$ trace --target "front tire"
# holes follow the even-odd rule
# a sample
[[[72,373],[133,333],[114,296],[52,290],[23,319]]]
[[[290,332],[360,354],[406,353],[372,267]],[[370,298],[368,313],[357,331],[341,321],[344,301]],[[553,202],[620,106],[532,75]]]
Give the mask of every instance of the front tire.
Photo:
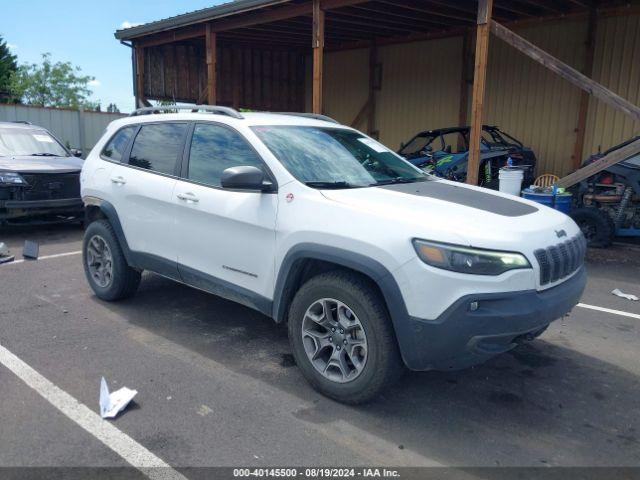
[[[113,301],[130,297],[137,291],[142,274],[128,265],[116,236],[110,223],[106,220],[99,220],[89,224],[85,231],[83,243],[83,261],[85,273],[89,284],[96,295],[102,300]]]
[[[615,227],[611,218],[604,210],[592,207],[585,207],[573,210],[570,215],[582,231],[587,241],[588,247],[604,248],[609,247],[613,241],[615,233]]]
[[[376,287],[365,277],[347,271],[334,271],[321,274],[309,280],[298,291],[290,307],[288,319],[289,338],[294,357],[303,375],[316,390],[329,397],[346,404],[359,404],[372,400],[396,381],[402,372],[402,362],[397,343],[387,310]]]

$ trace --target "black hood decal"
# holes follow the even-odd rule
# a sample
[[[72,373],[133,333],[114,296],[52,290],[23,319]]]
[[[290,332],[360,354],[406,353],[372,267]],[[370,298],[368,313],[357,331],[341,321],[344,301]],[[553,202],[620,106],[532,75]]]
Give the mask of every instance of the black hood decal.
[[[379,187],[407,194],[428,197],[458,204],[508,217],[517,217],[527,215],[539,211],[535,207],[518,201],[505,198],[489,193],[478,191],[469,188],[449,184],[436,180],[416,183],[387,185]]]

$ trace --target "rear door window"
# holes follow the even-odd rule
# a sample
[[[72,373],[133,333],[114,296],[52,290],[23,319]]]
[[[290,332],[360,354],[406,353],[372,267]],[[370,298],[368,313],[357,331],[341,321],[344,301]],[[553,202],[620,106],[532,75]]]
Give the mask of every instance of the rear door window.
[[[185,123],[161,123],[157,124],[142,125],[135,139],[129,157],[129,164],[136,167],[150,170],[155,172],[172,175],[176,175],[176,166],[182,155],[185,135],[189,125]]]
[[[120,162],[124,154],[136,127],[131,126],[123,128],[114,135],[104,148],[102,152],[102,156],[110,160]]]

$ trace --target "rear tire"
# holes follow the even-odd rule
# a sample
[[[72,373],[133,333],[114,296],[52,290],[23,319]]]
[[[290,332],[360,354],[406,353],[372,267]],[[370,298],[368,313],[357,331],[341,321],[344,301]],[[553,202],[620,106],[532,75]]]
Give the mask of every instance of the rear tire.
[[[120,245],[113,229],[109,222],[103,219],[91,223],[86,227],[83,243],[83,265],[88,282],[94,292],[101,300],[114,301],[130,297],[137,291],[141,278],[141,273],[128,265]]]
[[[289,311],[288,320],[289,339],[295,360],[303,375],[316,390],[329,397],[346,404],[358,404],[370,401],[392,385],[399,377],[403,370],[397,342],[386,307],[375,285],[365,277],[348,271],[332,271],[315,276],[304,284],[296,294]],[[316,319],[325,318],[328,309],[330,322]],[[314,350],[318,358],[313,360]],[[329,327],[325,329],[320,323]],[[338,367],[330,363],[342,365]],[[332,332],[333,325],[336,331]]]
[[[613,241],[615,233],[615,227],[611,218],[606,212],[600,209],[592,207],[586,207],[573,210],[570,215],[582,231],[587,241],[588,247],[604,248],[609,247]]]

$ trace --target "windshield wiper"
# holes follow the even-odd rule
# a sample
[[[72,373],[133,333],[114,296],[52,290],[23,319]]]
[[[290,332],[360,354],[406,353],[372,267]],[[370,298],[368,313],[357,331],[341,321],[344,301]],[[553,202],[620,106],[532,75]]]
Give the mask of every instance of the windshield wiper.
[[[345,181],[308,181],[303,183],[308,186],[313,188],[328,189],[334,189],[353,188],[357,188],[358,186],[349,183]]]
[[[52,153],[46,152],[41,152],[39,153],[33,153],[29,155],[32,156],[54,156],[56,157],[61,156]]]
[[[391,179],[378,181],[375,183],[369,185],[371,186],[375,186],[395,184],[406,183],[410,183],[419,182],[427,180],[427,178],[404,178],[398,177]]]

